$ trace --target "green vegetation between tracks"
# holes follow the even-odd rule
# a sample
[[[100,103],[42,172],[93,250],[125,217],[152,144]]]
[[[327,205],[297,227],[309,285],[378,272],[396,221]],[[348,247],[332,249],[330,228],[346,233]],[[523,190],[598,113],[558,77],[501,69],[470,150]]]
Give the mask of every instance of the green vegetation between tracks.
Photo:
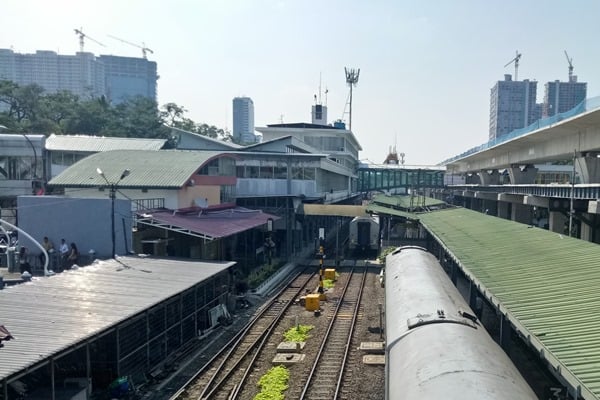
[[[267,373],[260,378],[258,384],[261,390],[254,398],[254,400],[283,400],[285,391],[288,387],[289,375],[290,377],[289,370],[283,366],[274,366]]]
[[[286,341],[291,342],[304,342],[310,337],[309,332],[315,327],[311,325],[297,325],[284,333],[284,337]]]

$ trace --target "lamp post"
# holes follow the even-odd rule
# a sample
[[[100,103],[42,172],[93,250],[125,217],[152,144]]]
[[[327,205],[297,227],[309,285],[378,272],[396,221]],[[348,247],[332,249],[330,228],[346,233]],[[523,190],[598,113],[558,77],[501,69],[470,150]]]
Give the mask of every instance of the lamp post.
[[[111,229],[112,251],[112,258],[116,258],[116,253],[115,246],[116,248],[115,227],[115,206],[116,190],[118,185],[123,179],[129,175],[131,171],[129,169],[125,169],[122,173],[120,177],[116,182],[112,183],[107,179],[103,171],[99,168],[95,169],[99,175],[103,178],[109,187],[110,192],[109,196],[111,200]]]

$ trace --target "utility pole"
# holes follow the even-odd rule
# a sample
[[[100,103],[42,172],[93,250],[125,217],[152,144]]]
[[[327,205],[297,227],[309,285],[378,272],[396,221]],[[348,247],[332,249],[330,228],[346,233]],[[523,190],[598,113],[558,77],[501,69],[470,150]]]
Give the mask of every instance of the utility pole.
[[[573,236],[572,235],[573,224],[574,204],[574,189],[576,174],[575,164],[576,162],[576,150],[574,150],[573,157],[573,165],[571,181],[570,201],[569,220],[569,237]]]
[[[110,192],[109,196],[111,200],[111,232],[112,250],[111,254],[112,258],[116,259],[116,245],[115,222],[115,204],[116,192],[118,184],[126,177],[130,174],[130,169],[125,169],[122,173],[119,179],[115,182],[110,182],[106,177],[103,171],[99,168],[97,168],[97,172],[105,181],[109,187]]]

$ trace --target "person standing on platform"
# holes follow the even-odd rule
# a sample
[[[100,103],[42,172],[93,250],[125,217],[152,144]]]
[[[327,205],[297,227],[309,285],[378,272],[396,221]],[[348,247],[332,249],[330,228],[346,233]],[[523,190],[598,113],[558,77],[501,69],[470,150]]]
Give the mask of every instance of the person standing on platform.
[[[67,269],[71,269],[72,266],[78,263],[79,252],[75,243],[71,243],[68,257],[67,258]]]
[[[47,236],[45,236],[42,242],[42,246],[48,255],[48,258],[53,251],[54,251],[54,246]],[[45,260],[44,258],[44,254],[42,251],[39,256],[40,263],[43,265]],[[50,260],[48,260],[49,264]]]
[[[62,239],[61,240],[61,244],[59,248],[60,255],[61,261],[61,269],[65,268],[67,264],[67,259],[69,255],[70,252],[69,247],[66,242],[64,238]]]
[[[30,273],[31,275],[31,267],[28,261],[28,252],[26,247],[25,246],[21,246],[20,248],[19,255],[20,273],[22,274],[26,271]]]

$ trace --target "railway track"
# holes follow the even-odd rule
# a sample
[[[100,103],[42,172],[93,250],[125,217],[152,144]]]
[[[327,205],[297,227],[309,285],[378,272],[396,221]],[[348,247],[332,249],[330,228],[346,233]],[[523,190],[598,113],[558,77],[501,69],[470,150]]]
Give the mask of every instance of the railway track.
[[[285,397],[292,398],[319,400],[327,400],[336,399],[340,391],[344,371],[347,363],[350,346],[355,328],[363,291],[367,274],[367,268],[362,268],[362,274],[356,273],[354,267],[347,277],[343,291],[334,310],[331,315],[329,324],[323,340],[313,363],[312,367],[300,394],[288,393]]]
[[[243,386],[249,372],[262,348],[267,342],[272,331],[296,298],[302,293],[309,284],[316,281],[316,275],[314,271],[309,272],[305,270],[297,275],[293,282],[274,296],[270,302],[265,304],[244,330],[238,335],[189,380],[178,392],[171,396],[169,400],[234,399]]]

